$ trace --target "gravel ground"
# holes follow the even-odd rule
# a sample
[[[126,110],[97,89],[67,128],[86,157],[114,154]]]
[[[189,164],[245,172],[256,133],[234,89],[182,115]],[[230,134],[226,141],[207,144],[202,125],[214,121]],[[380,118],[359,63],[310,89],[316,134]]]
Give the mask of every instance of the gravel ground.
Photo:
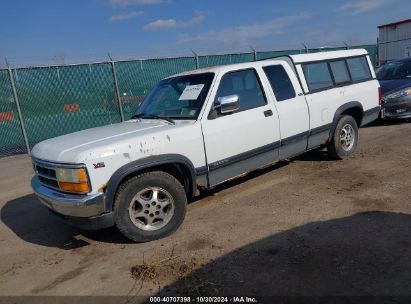
[[[32,174],[30,160],[26,155],[0,159],[0,204],[1,210],[0,233],[0,295],[109,295],[127,296],[127,299],[155,294],[166,295],[359,295],[411,295],[411,122],[380,122],[360,130],[360,143],[354,156],[344,161],[331,161],[322,150],[313,151],[231,182],[205,194],[189,205],[186,220],[178,231],[168,238],[143,244],[130,243],[114,228],[93,232],[83,232],[67,226],[54,219],[32,194],[29,183]]]

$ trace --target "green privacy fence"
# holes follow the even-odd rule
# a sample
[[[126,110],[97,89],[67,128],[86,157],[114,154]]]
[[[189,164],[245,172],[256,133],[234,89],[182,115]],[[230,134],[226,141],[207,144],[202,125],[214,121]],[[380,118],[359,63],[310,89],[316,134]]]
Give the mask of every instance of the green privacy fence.
[[[339,48],[329,48],[258,52],[173,58],[135,60],[58,66],[21,68],[0,70],[0,157],[21,153],[26,153],[37,143],[43,140],[65,134],[89,128],[116,123],[129,119],[136,111],[144,98],[159,80],[170,75],[193,69],[211,66],[246,62],[284,55],[346,49],[346,47]],[[349,48],[367,48],[371,58],[375,66],[377,51],[376,45],[362,45]],[[20,106],[21,115],[17,112]],[[12,89],[14,84],[15,94]]]

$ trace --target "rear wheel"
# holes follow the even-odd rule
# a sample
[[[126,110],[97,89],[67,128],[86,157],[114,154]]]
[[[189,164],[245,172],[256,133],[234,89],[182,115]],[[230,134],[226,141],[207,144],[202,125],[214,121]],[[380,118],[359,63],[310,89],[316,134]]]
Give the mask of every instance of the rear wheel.
[[[327,148],[329,156],[336,159],[342,159],[347,157],[353,154],[357,146],[359,137],[358,128],[357,124],[355,120],[352,116],[346,115],[341,117],[337,124],[331,141],[327,144]]]
[[[180,226],[184,219],[186,211],[187,197],[184,188],[178,180],[167,173],[160,171],[154,171],[138,175],[126,181],[119,187],[116,197],[114,209],[116,225],[123,235],[136,242],[145,242],[164,237],[172,233]]]

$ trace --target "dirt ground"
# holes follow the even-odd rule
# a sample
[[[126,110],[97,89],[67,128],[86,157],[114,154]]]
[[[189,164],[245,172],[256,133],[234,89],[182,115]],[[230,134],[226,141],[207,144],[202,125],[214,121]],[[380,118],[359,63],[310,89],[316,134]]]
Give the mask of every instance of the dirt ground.
[[[54,219],[33,195],[29,183],[32,174],[30,160],[26,155],[0,159],[0,203],[1,210],[0,233],[0,295],[122,295],[130,299],[144,295],[250,295],[411,295],[411,122],[380,122],[360,130],[360,143],[354,156],[344,161],[332,161],[321,151],[313,151],[249,175],[203,195],[189,205],[185,222],[175,234],[164,239],[143,244],[130,243],[114,228],[96,232],[83,232],[67,226]]]

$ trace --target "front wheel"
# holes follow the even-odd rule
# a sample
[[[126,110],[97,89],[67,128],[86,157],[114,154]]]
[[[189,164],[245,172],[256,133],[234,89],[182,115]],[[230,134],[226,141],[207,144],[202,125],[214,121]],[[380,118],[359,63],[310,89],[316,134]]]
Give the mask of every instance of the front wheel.
[[[359,137],[358,127],[355,120],[352,116],[346,115],[341,117],[337,124],[333,134],[332,139],[327,145],[327,150],[330,157],[337,159],[342,159],[347,157],[353,154],[357,146]]]
[[[178,180],[169,174],[161,171],[154,171],[141,174],[131,178],[123,183],[118,189],[114,206],[115,222],[120,232],[128,238],[136,242],[146,242],[164,237],[172,233],[180,226],[184,219],[186,211],[187,197],[184,188]]]

